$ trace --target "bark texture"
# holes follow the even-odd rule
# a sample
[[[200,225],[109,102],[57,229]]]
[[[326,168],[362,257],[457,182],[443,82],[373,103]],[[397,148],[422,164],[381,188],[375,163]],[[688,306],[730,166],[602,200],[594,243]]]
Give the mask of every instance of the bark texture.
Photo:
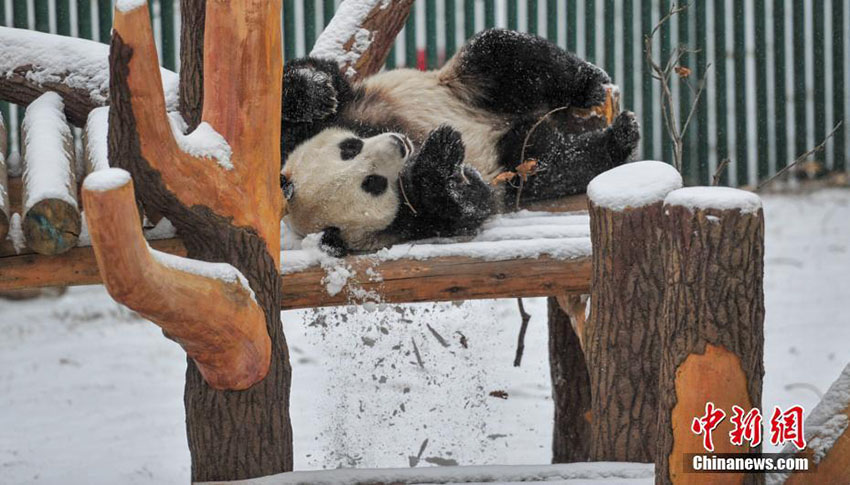
[[[118,166],[129,171],[136,182],[137,199],[167,217],[173,223],[185,245],[190,258],[206,261],[230,263],[245,276],[266,316],[267,330],[272,342],[272,354],[269,372],[263,380],[244,391],[218,391],[211,388],[204,380],[192,359],[188,359],[185,394],[188,439],[192,460],[192,481],[238,480],[284,472],[292,470],[292,433],[289,418],[289,398],[291,375],[288,351],[280,320],[280,273],[265,242],[253,228],[234,226],[231,221],[200,205],[186,206],[165,187],[160,175],[142,155],[127,79],[132,48],[125,44],[119,34],[114,33],[110,60],[112,75],[110,89],[112,95],[109,120],[109,159]]]
[[[712,402],[731,416],[731,405],[736,404],[745,409],[761,406],[763,368],[764,318],[763,278],[764,228],[762,211],[743,213],[739,210],[697,209],[666,205],[664,250],[666,290],[661,334],[663,351],[659,379],[658,423],[656,465],[656,484],[670,484],[682,479],[684,452],[703,452],[702,439],[689,430],[693,418],[701,416],[707,400]],[[729,480],[741,483],[763,483],[765,475],[700,474],[700,483],[718,483]],[[713,433],[717,452],[724,452],[723,446],[730,446],[727,430],[719,426]],[[747,447],[737,447],[730,451],[746,453]]]
[[[593,267],[591,275],[591,311],[584,341],[591,386],[593,390],[590,459],[596,461],[653,462],[655,445],[658,370],[660,355],[659,328],[664,290],[663,262],[661,258],[662,236],[662,201],[638,208],[616,211],[596,206],[590,201],[590,212]]]
[[[203,84],[204,80],[203,63],[204,30],[206,15],[206,0],[181,0],[181,30],[179,88],[179,110],[188,127],[190,132],[195,129],[200,122],[203,104]]]
[[[549,347],[550,369],[554,406],[554,424],[552,450],[552,463],[584,462],[589,460],[591,408],[591,399],[590,382],[584,354],[570,318],[561,308],[554,296],[547,299],[548,311]]]

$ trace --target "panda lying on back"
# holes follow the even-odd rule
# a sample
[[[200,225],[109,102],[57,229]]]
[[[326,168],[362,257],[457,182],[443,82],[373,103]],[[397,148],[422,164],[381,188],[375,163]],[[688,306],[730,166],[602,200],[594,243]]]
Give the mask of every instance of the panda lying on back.
[[[604,84],[611,82],[605,72],[537,36],[502,30],[488,30],[473,37],[441,70],[424,72],[404,68],[378,74],[352,86],[342,77],[335,63],[311,58],[293,60],[284,67],[283,96],[283,166],[280,184],[288,201],[290,226],[301,235],[323,231],[322,246],[338,256],[353,250],[372,250],[405,240],[472,234],[490,214],[507,206],[516,196],[516,188],[508,184],[496,186],[489,183],[499,174],[517,168],[527,133],[548,111],[564,106],[587,108],[604,102]],[[639,129],[633,113],[623,112],[607,129],[576,135],[564,133],[558,116],[552,115],[537,127],[526,145],[525,158],[538,160],[538,170],[522,187],[522,200],[550,199],[583,192],[593,176],[625,162],[638,144]]]

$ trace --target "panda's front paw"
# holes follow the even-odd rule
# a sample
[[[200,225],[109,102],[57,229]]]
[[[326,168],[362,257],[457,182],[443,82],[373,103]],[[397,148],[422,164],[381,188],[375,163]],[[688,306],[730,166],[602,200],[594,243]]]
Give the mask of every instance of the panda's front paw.
[[[324,72],[307,66],[290,69],[284,74],[283,119],[288,122],[311,122],[325,119],[335,114],[338,106],[337,93],[330,75]]]
[[[477,229],[484,220],[491,215],[493,208],[493,192],[491,186],[485,182],[478,171],[468,165],[461,165],[458,170],[447,182],[445,188],[445,196],[448,203],[446,213],[455,218],[457,227],[462,232],[467,232]]]
[[[636,149],[640,140],[640,127],[635,114],[629,111],[624,111],[617,116],[610,128],[612,135],[609,149],[613,162],[617,165],[626,161]]]
[[[607,73],[602,69],[590,63],[587,63],[581,67],[576,80],[577,89],[572,101],[572,106],[583,108],[589,108],[600,105],[605,101],[607,94],[605,88],[605,84],[609,84],[611,81]]]
[[[421,148],[415,161],[416,165],[421,169],[416,171],[443,180],[448,178],[457,171],[465,156],[465,148],[459,132],[448,125],[443,125],[431,132]]]

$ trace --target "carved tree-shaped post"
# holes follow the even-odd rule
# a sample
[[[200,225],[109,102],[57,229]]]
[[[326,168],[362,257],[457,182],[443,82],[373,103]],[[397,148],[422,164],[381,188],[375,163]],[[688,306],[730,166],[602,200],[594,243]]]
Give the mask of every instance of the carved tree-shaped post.
[[[596,461],[623,461],[650,462],[654,461],[657,388],[661,349],[659,333],[664,289],[664,276],[661,252],[663,238],[662,221],[662,206],[665,195],[682,186],[681,176],[673,167],[663,162],[643,161],[620,166],[597,176],[588,186],[588,201],[590,210],[593,269],[591,276],[591,314],[583,339],[592,392],[590,459]]]
[[[690,187],[671,192],[664,201],[664,260],[665,284],[663,317],[660,328],[662,348],[658,392],[658,424],[655,468],[656,484],[677,484],[764,483],[764,475],[727,473],[686,473],[690,466],[686,459],[686,453],[705,453],[705,427],[712,405],[728,415],[712,432],[714,453],[759,452],[760,446],[734,446],[728,436],[733,426],[731,418],[733,406],[739,406],[745,412],[761,406],[764,334],[763,260],[764,256],[764,221],[760,197],[750,192],[722,187]]]
[[[127,170],[133,179],[114,169],[95,172],[84,182],[83,199],[100,272],[112,297],[153,321],[186,350],[189,357],[186,377],[185,398],[188,440],[192,455],[192,481],[235,480],[288,471],[292,469],[292,440],[289,416],[290,364],[280,319],[280,241],[279,218],[283,203],[279,188],[282,57],[280,31],[281,0],[209,1],[206,5],[204,53],[204,100],[200,126],[188,136],[172,130],[165,103],[147,5],[143,0],[117,0],[110,57],[109,159],[112,166]],[[191,259],[178,258],[151,251],[143,239],[133,191],[146,209],[163,214],[175,225]]]

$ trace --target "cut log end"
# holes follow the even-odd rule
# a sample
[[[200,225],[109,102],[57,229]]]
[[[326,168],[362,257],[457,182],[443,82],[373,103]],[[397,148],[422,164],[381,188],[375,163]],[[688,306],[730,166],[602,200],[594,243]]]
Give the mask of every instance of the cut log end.
[[[27,245],[35,252],[46,255],[54,255],[63,253],[76,246],[81,229],[81,218],[77,207],[59,199],[46,199],[38,202],[31,207],[27,211],[22,222],[22,228]]]

